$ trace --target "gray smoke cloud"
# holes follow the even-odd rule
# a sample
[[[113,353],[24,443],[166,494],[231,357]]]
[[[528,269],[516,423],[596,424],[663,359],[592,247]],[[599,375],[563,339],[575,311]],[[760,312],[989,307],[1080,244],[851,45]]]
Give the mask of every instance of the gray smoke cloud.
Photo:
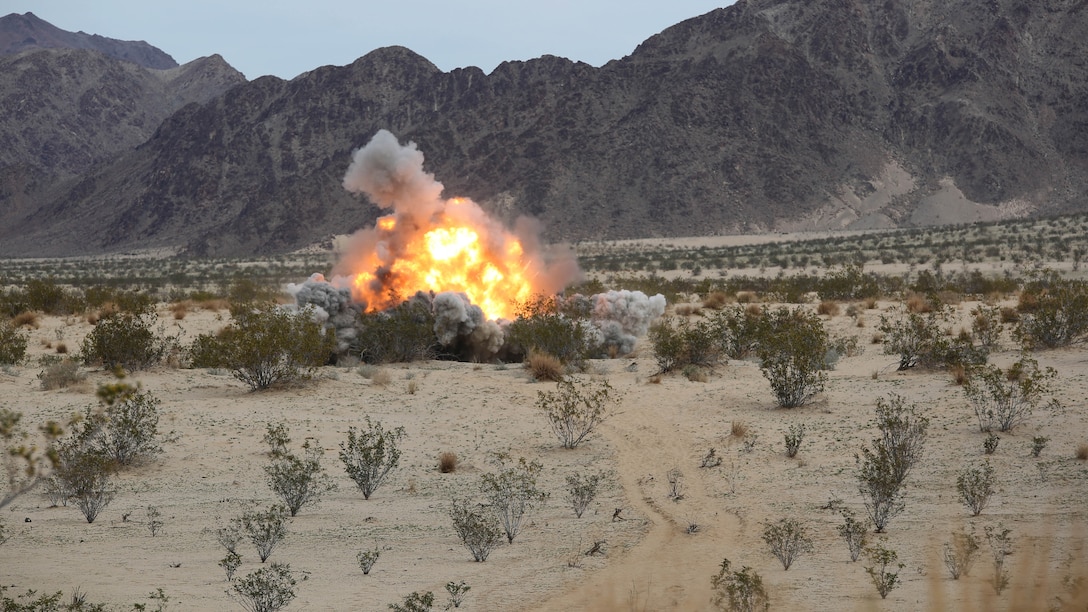
[[[443,292],[436,295],[431,303],[432,313],[435,319],[434,330],[439,343],[445,347],[456,347],[461,344],[467,347],[474,357],[486,360],[497,354],[505,344],[505,332],[503,327],[498,321],[488,320],[480,307],[472,304],[467,296],[462,293]]]
[[[311,308],[316,320],[335,332],[339,351],[344,352],[356,335],[355,320],[363,310],[364,306],[353,301],[350,287],[345,285],[339,286],[327,281],[322,274],[316,273],[301,284],[289,283],[286,288],[287,292],[295,298],[296,304],[299,309]]]
[[[606,347],[615,347],[617,353],[621,355],[629,354],[634,350],[637,338],[646,335],[651,325],[664,314],[666,303],[664,296],[660,294],[649,296],[640,291],[618,290],[611,290],[604,293],[593,295],[588,300],[593,306],[591,319],[600,331],[602,345]]]

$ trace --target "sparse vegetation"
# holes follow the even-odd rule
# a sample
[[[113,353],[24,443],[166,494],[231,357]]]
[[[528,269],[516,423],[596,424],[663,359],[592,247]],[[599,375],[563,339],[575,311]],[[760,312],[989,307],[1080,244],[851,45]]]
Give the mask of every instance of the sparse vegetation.
[[[974,516],[978,516],[986,506],[994,491],[995,479],[994,470],[990,463],[987,461],[980,466],[965,469],[958,474],[956,487],[962,501],[968,508]]]
[[[380,557],[381,553],[379,548],[375,547],[374,549],[360,551],[357,555],[358,564],[364,575],[368,575],[373,567]]]
[[[1052,381],[1058,376],[1054,368],[1040,368],[1036,360],[1023,356],[1006,371],[992,365],[981,366],[972,370],[963,390],[976,415],[981,432],[991,432],[994,428],[1002,432],[1007,432],[1024,423],[1053,391]],[[1053,399],[1045,406],[1055,408],[1061,406]]]
[[[787,457],[794,458],[797,454],[804,438],[805,430],[804,424],[790,425],[787,431],[784,435],[786,453]]]
[[[459,608],[471,587],[463,581],[456,583],[451,581],[444,586],[449,598],[445,609]]]
[[[813,542],[808,533],[807,527],[797,520],[784,518],[775,523],[765,523],[762,538],[770,551],[782,564],[784,570],[788,570],[797,558],[814,550]]]
[[[405,597],[403,601],[399,604],[389,604],[389,609],[395,612],[428,612],[432,609],[434,602],[434,596],[433,592],[428,591],[423,593],[418,592],[414,592]]]
[[[326,494],[336,489],[336,485],[319,464],[323,452],[318,444],[310,445],[308,441],[303,447],[304,457],[298,457],[291,453],[284,453],[273,459],[272,463],[264,467],[269,487],[283,502],[292,517],[296,515],[303,506],[316,503]]]
[[[28,342],[28,336],[13,325],[6,321],[0,320],[0,365],[14,365],[23,363],[26,357],[26,353]]]
[[[176,338],[166,337],[162,328],[157,331],[153,328],[156,318],[152,310],[138,312],[116,312],[102,318],[97,323],[92,331],[86,336],[81,349],[81,355],[86,365],[100,364],[103,369],[110,370],[121,368],[128,370],[143,370],[161,362],[169,349],[176,344]]]
[[[867,542],[869,525],[868,521],[857,521],[854,513],[848,509],[842,509],[842,514],[844,522],[836,527],[840,536],[847,544],[852,562],[856,562],[864,547]]]
[[[512,543],[519,532],[525,515],[541,503],[548,495],[538,487],[537,480],[542,467],[541,463],[521,458],[516,465],[508,467],[501,461],[499,471],[481,475],[480,489],[489,502],[489,506],[501,523],[508,541]]]
[[[572,449],[581,444],[605,420],[609,417],[609,410],[616,401],[613,397],[613,389],[608,382],[601,380],[576,381],[569,379],[558,382],[556,391],[538,392],[537,406],[545,415],[552,429],[564,448]]]
[[[295,590],[296,580],[292,574],[289,565],[274,563],[261,568],[236,581],[228,592],[241,606],[250,612],[274,612],[287,606],[296,596]]]
[[[979,541],[973,533],[960,532],[953,534],[952,541],[944,543],[943,552],[943,561],[951,576],[955,581],[962,577],[968,575],[975,556],[980,547]]]
[[[288,509],[281,505],[274,505],[266,510],[248,512],[243,514],[238,520],[237,524],[241,533],[245,535],[256,548],[261,562],[264,563],[271,554],[287,535],[287,523],[289,515]]]
[[[871,564],[864,567],[882,599],[886,599],[887,595],[900,584],[899,573],[905,565],[899,562],[897,553],[893,550],[884,547],[883,542],[873,547],[865,549],[865,554]]]
[[[764,326],[757,349],[761,370],[770,383],[779,406],[786,409],[805,405],[817,394],[823,391],[827,376],[823,371],[828,339],[822,320],[817,316],[802,310],[794,310],[784,307],[764,314]]]
[[[485,562],[493,549],[501,544],[503,535],[502,528],[497,517],[492,512],[484,512],[477,508],[473,508],[468,501],[456,500],[451,503],[450,515],[455,530],[463,545],[470,550],[476,562]]]
[[[587,474],[575,473],[566,477],[568,499],[575,513],[576,517],[581,518],[585,511],[595,498],[605,477],[603,471],[595,474]]]
[[[391,471],[398,466],[402,454],[398,446],[405,435],[403,427],[387,430],[378,422],[372,422],[368,416],[366,420],[366,427],[360,430],[349,426],[347,441],[340,443],[340,457],[350,478],[354,481],[367,500],[385,480]]]
[[[718,574],[711,577],[711,585],[713,592],[711,602],[715,609],[731,612],[766,612],[769,608],[769,599],[760,575],[749,567],[745,566],[738,571],[732,571],[730,561],[725,557],[720,565]]]

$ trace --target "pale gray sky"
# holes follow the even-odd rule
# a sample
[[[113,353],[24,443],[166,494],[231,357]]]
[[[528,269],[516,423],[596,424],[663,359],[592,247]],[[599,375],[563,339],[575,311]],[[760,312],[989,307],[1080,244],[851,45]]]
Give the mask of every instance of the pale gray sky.
[[[631,53],[644,39],[684,20],[730,4],[734,0],[558,0],[530,3],[513,0],[393,0],[385,3],[368,0],[0,0],[0,15],[30,12],[62,29],[126,40],[144,40],[168,53],[181,64],[216,52],[251,79],[267,74],[289,78],[322,65],[345,65],[372,50],[389,45],[404,45],[428,59],[443,70],[476,65],[488,73],[504,60],[526,60],[549,53],[598,66]]]

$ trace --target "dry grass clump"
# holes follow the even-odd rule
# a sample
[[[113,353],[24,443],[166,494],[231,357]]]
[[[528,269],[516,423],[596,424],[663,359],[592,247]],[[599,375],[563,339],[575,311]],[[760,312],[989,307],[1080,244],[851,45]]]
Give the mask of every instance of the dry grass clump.
[[[1016,308],[1007,306],[1000,309],[1000,318],[1003,323],[1017,323],[1020,319],[1020,313]]]
[[[756,302],[756,295],[752,292],[743,291],[736,294],[736,299],[737,303],[744,304],[750,304]]]
[[[690,315],[701,316],[703,313],[702,309],[700,306],[693,304],[678,304],[675,308],[675,314],[679,316],[692,316]]]
[[[25,311],[18,314],[10,320],[13,327],[30,327],[36,329],[40,328],[40,318],[38,313],[30,311]]]
[[[1020,292],[1018,299],[1018,303],[1015,310],[1019,313],[1028,313],[1033,312],[1038,309],[1038,297],[1034,293],[1028,292]]]
[[[229,301],[222,298],[211,298],[198,301],[194,304],[205,311],[216,312],[229,309]]]
[[[934,308],[933,305],[926,297],[919,294],[912,294],[907,297],[906,306],[908,312],[921,314],[933,312]]]
[[[836,301],[826,300],[825,301],[821,301],[817,307],[817,314],[832,317],[839,315],[841,311],[840,306]]]
[[[743,438],[747,436],[749,429],[747,425],[743,421],[735,420],[731,422],[731,435],[736,438]]]
[[[728,303],[729,297],[724,291],[715,291],[708,294],[702,302],[702,307],[713,310],[721,310]]]
[[[1076,450],[1075,457],[1079,460],[1088,460],[1088,444],[1080,444]]]
[[[170,305],[169,308],[172,312],[175,320],[184,320],[189,311],[193,306],[192,300],[183,300],[185,301],[176,302]]]
[[[440,473],[451,473],[455,472],[459,464],[459,460],[456,454],[450,451],[446,451],[439,454],[437,467]]]
[[[389,385],[392,381],[392,375],[387,369],[377,369],[370,377],[372,384],[382,387]]]
[[[958,386],[964,385],[967,380],[967,373],[966,368],[962,365],[954,365],[949,368],[949,372],[951,375],[954,383]]]
[[[866,309],[873,310],[877,308],[878,302],[877,298],[874,297],[864,298],[863,303]]]
[[[533,378],[539,381],[548,381],[557,382],[563,379],[565,373],[565,368],[561,361],[556,357],[545,352],[531,351],[526,362],[526,366]]]
[[[69,387],[78,384],[86,379],[86,374],[80,370],[78,363],[71,359],[66,358],[61,361],[53,363],[45,367],[38,376],[42,390],[51,390]]]
[[[880,344],[884,341],[884,337],[883,333],[877,332],[871,336],[871,344]]]
[[[754,303],[748,305],[746,309],[746,313],[751,316],[761,316],[763,313],[763,309],[758,305]]]
[[[61,354],[68,354],[68,348],[66,344],[62,342],[58,342],[55,349],[56,353]]]

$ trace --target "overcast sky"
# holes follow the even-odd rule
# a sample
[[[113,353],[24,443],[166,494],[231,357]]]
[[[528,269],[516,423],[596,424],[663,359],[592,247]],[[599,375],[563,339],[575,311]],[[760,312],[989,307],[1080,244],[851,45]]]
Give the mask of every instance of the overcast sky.
[[[0,0],[0,15],[30,12],[62,29],[85,32],[125,40],[144,40],[166,52],[180,64],[217,52],[250,79],[271,73],[287,79],[322,65],[345,65],[374,49],[395,44],[410,48],[444,70],[475,65],[488,73],[504,60],[528,60],[548,53],[598,66],[631,53],[641,41],[679,22],[730,4],[733,0],[557,0],[527,3],[514,0],[394,0],[382,3],[368,0]]]

